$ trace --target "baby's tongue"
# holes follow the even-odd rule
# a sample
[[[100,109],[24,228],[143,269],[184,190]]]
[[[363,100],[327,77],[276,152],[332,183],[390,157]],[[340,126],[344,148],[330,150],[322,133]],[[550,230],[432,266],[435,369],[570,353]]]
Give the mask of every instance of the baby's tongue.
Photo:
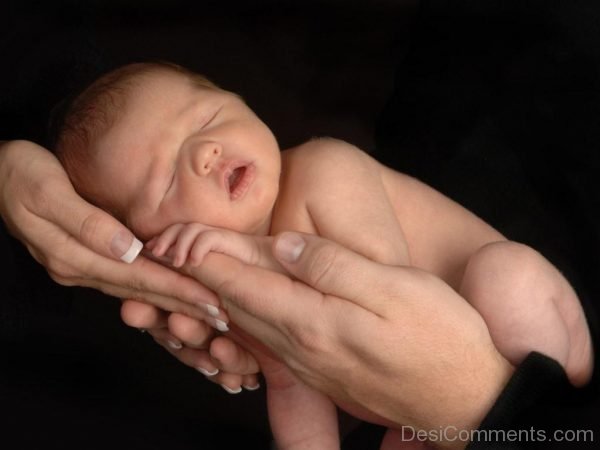
[[[242,177],[244,169],[243,167],[239,167],[239,168],[234,169],[230,176],[229,177],[228,181],[229,185],[229,192],[233,192],[237,186],[238,183]]]

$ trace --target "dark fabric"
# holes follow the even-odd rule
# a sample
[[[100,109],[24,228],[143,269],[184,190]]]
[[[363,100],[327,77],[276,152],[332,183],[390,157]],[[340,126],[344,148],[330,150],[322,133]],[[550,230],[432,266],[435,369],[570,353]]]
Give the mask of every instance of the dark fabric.
[[[600,271],[600,189],[596,187],[600,122],[600,2],[579,0],[558,1],[520,1],[430,0],[421,2],[420,13],[407,55],[398,64],[394,92],[379,120],[376,136],[377,157],[386,163],[423,180],[481,216],[509,238],[532,245],[558,266],[579,292],[597,346],[599,342],[596,313],[600,296],[598,282]],[[571,388],[558,364],[540,355],[531,355],[519,369],[482,425],[482,430],[543,430],[549,437],[554,430],[592,430],[598,440],[600,401],[598,394],[598,373],[586,389]],[[472,443],[471,448],[593,448],[589,442],[509,441]]]

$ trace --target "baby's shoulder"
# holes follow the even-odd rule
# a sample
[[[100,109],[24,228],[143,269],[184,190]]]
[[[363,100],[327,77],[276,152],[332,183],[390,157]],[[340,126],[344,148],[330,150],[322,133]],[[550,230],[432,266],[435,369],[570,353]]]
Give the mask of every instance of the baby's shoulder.
[[[303,179],[320,180],[327,176],[331,182],[331,177],[344,176],[367,170],[378,170],[379,164],[365,152],[357,147],[345,141],[327,137],[319,137],[310,140],[302,144],[282,152],[282,166],[284,172],[295,178],[300,175]]]

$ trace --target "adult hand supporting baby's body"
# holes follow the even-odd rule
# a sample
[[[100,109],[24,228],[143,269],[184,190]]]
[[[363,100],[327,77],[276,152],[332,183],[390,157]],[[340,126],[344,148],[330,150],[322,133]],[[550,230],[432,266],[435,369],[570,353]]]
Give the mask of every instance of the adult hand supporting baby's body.
[[[35,143],[27,141],[11,141],[0,144],[0,215],[13,235],[22,241],[34,258],[46,268],[53,279],[63,285],[76,285],[95,288],[115,297],[137,298],[168,311],[178,312],[200,319],[207,316],[207,304],[217,305],[217,300],[214,294],[194,281],[144,257],[136,255],[134,242],[138,242],[130,231],[108,214],[88,203],[78,196],[58,160],[48,151]],[[132,264],[126,264],[118,259],[130,262],[135,258]]]
[[[209,254],[201,266],[189,269],[196,278],[219,295],[233,322],[266,345],[305,383],[328,395],[340,406],[356,416],[392,427],[410,426],[414,429],[435,430],[450,426],[455,430],[475,429],[495,401],[511,374],[513,367],[496,351],[482,317],[453,290],[441,280],[415,268],[386,266],[369,260],[322,238],[284,232],[274,240],[273,252],[279,261],[299,282],[284,275],[248,265],[225,255]],[[438,442],[443,446],[464,446],[466,442]]]

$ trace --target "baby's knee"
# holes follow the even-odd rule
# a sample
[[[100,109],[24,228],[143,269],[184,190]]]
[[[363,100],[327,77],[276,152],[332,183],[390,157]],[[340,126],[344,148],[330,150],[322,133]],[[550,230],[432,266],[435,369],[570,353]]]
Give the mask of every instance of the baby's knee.
[[[522,302],[529,303],[533,301],[539,306],[545,305],[560,295],[560,274],[542,255],[529,246],[510,241],[501,241],[485,245],[472,255],[466,267],[460,289],[460,293],[478,308],[491,308],[495,311],[497,299],[502,298],[505,302],[511,299],[513,306]]]
[[[506,283],[510,280],[511,284],[514,288],[519,288],[532,282],[540,280],[540,276],[545,276],[547,271],[547,262],[542,255],[532,248],[526,245],[511,241],[498,241],[483,246],[476,252],[470,258],[465,271],[465,276],[474,277],[487,284],[495,281]]]

